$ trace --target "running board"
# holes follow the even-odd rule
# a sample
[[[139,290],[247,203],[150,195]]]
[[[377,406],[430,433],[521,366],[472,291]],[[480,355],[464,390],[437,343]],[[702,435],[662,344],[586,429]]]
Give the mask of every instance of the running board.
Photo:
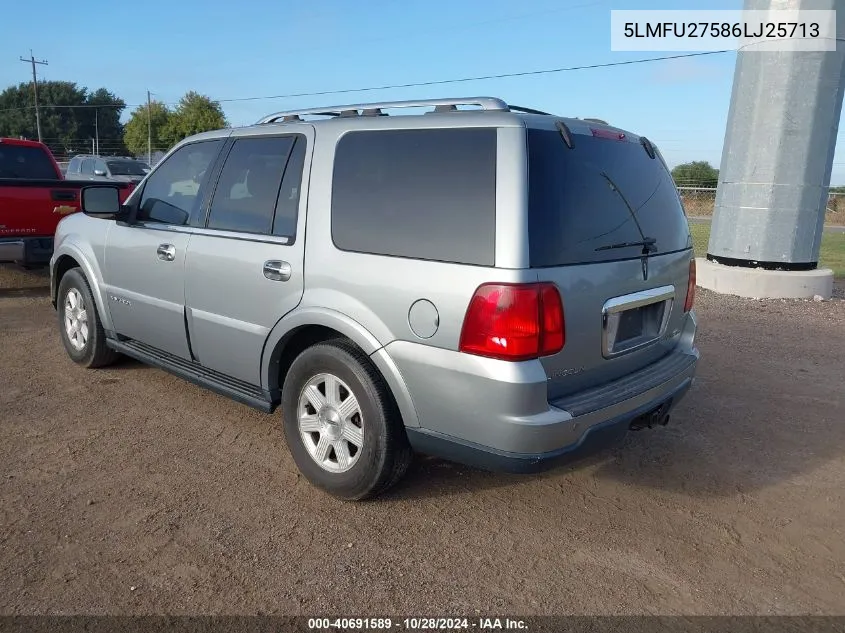
[[[270,395],[259,387],[229,376],[145,344],[132,340],[122,340],[106,339],[106,343],[109,348],[149,365],[165,370],[194,384],[266,413],[272,413],[277,405],[271,401]]]

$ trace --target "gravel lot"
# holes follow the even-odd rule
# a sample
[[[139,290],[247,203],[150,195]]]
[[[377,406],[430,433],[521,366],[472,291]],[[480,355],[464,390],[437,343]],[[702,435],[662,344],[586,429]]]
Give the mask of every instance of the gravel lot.
[[[404,483],[384,499],[362,504],[341,503],[312,488],[299,476],[285,446],[278,416],[267,416],[129,360],[107,370],[87,371],[72,364],[61,346],[43,275],[4,267],[0,272],[0,614],[268,613],[321,615],[586,614],[845,614],[845,408],[843,404],[845,300],[825,302],[740,300],[699,291],[700,379],[667,428],[633,434],[617,448],[587,462],[539,476],[494,475],[431,459],[418,459]]]

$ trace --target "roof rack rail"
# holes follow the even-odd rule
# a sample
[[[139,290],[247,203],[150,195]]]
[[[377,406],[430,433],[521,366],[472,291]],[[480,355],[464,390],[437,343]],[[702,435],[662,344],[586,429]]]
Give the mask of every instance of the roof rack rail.
[[[509,108],[511,111],[529,114],[533,114],[554,116],[550,113],[530,108],[509,104]]]
[[[609,125],[610,124],[606,121],[601,119],[595,118],[585,118],[582,120],[589,122],[605,125]]]
[[[285,111],[278,112],[267,116],[259,120],[258,124],[274,123],[280,120],[289,121],[301,120],[302,115],[327,116],[358,116],[360,111],[364,111],[367,116],[376,116],[383,115],[382,109],[399,108],[422,107],[440,108],[439,111],[455,109],[460,105],[475,105],[486,111],[509,111],[508,105],[500,99],[492,97],[472,97],[468,98],[437,99],[368,103],[333,106]]]

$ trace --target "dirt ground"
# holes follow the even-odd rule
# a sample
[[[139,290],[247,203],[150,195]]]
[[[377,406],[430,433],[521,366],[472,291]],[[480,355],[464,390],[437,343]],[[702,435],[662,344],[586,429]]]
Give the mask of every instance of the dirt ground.
[[[845,614],[845,406],[844,401],[845,299],[827,302],[739,300],[698,291],[701,361],[698,382],[665,429],[637,433],[600,457],[539,476],[493,475],[433,459],[418,459],[405,481],[384,499],[360,504],[342,503],[314,489],[299,476],[285,446],[278,416],[261,414],[156,370],[128,360],[108,370],[86,371],[72,364],[61,346],[43,275],[0,269],[0,614],[176,614],[439,615],[506,614]]]

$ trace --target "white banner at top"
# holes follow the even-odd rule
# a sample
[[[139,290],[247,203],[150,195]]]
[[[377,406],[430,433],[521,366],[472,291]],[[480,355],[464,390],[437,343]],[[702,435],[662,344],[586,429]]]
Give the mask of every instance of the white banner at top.
[[[611,51],[666,52],[699,52],[729,50],[758,51],[834,51],[837,47],[836,10],[611,10]]]

